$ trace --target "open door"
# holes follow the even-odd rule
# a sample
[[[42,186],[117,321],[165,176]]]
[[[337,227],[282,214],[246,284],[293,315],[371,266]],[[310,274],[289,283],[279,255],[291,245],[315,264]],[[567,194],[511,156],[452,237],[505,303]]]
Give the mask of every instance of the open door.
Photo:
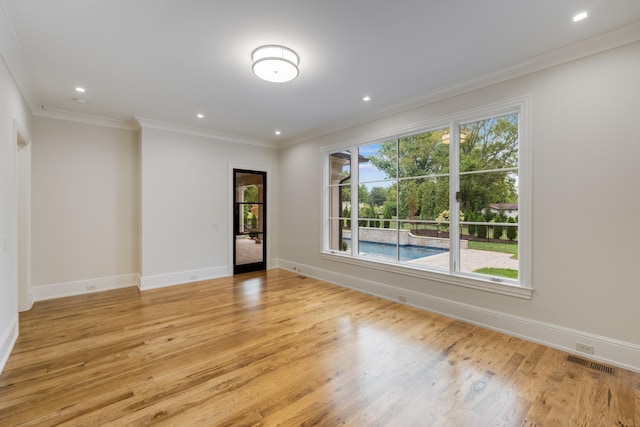
[[[234,169],[233,174],[234,198],[233,204],[234,230],[234,249],[233,254],[234,274],[238,274],[253,271],[266,270],[266,240],[267,236],[266,223],[266,172]]]

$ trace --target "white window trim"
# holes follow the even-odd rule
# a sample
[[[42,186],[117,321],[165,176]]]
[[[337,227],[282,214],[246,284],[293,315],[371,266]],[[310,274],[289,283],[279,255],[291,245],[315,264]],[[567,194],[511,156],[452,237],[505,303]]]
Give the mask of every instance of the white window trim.
[[[532,211],[531,200],[531,167],[530,96],[523,96],[432,120],[424,121],[374,134],[366,135],[345,143],[322,147],[324,159],[323,202],[323,246],[320,253],[322,259],[373,269],[381,270],[442,283],[526,299],[531,299],[534,290],[531,284],[531,215]],[[329,185],[329,153],[344,149],[353,150],[362,145],[376,141],[401,137],[413,132],[418,132],[437,127],[448,126],[458,133],[457,124],[485,119],[518,112],[520,118],[518,130],[519,134],[519,160],[518,171],[520,192],[518,200],[519,208],[518,220],[519,231],[519,283],[498,282],[462,272],[456,272],[452,264],[449,271],[440,271],[435,269],[417,268],[407,264],[388,262],[377,260],[373,261],[351,254],[345,254],[335,251],[329,250]],[[352,182],[358,182],[358,165],[351,164]],[[459,258],[457,245],[452,245],[453,254],[450,259],[452,263]],[[357,246],[357,226],[352,231],[352,251],[355,240]],[[352,206],[357,206],[357,192],[352,192]],[[450,168],[451,177],[459,171]],[[357,223],[352,210],[352,224]],[[453,215],[453,222],[457,223],[457,216]],[[455,198],[455,190],[449,196]]]

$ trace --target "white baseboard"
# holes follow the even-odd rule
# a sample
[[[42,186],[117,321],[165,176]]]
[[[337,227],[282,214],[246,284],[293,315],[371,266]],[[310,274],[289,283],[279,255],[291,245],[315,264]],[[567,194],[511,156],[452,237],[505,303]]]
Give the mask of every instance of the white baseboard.
[[[40,301],[58,298],[78,295],[122,288],[127,287],[138,286],[140,278],[138,274],[127,274],[123,275],[113,276],[99,278],[37,286],[32,287],[34,301]]]
[[[279,259],[278,264],[280,268],[369,294],[398,302],[398,296],[403,294],[407,299],[406,304],[448,317],[453,318],[574,354],[590,359],[599,361],[636,372],[640,372],[640,346],[630,343],[557,325],[530,319],[409,290],[332,271]],[[576,342],[594,346],[595,354],[591,355],[575,351]]]
[[[18,325],[18,318],[17,312],[8,326],[0,335],[0,373],[2,373],[4,369],[18,337],[19,330]]]
[[[170,286],[178,285],[202,280],[206,280],[230,276],[229,268],[225,266],[179,272],[158,275],[146,276],[142,276],[140,280],[140,290],[144,290],[155,289]]]

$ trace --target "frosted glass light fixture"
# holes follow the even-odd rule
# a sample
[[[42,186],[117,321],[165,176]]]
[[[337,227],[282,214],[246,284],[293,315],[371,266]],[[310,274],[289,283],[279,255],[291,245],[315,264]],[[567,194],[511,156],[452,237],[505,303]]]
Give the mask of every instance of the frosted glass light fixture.
[[[299,73],[298,67],[299,63],[299,57],[294,51],[286,47],[277,45],[267,45],[257,48],[252,52],[253,72],[260,78],[266,81],[280,83],[287,82],[296,78]]]

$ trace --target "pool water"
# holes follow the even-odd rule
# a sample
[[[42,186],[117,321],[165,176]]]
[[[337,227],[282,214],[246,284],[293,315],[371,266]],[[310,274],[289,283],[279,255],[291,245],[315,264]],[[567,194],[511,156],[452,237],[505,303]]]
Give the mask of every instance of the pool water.
[[[400,256],[399,260],[404,261],[416,259],[448,252],[448,249],[409,245],[400,245],[399,248]],[[396,260],[396,253],[397,249],[396,245],[391,244],[367,241],[359,241],[359,248],[360,254],[367,254],[378,255],[386,258],[390,258]],[[351,239],[345,238],[349,251],[351,248]]]

